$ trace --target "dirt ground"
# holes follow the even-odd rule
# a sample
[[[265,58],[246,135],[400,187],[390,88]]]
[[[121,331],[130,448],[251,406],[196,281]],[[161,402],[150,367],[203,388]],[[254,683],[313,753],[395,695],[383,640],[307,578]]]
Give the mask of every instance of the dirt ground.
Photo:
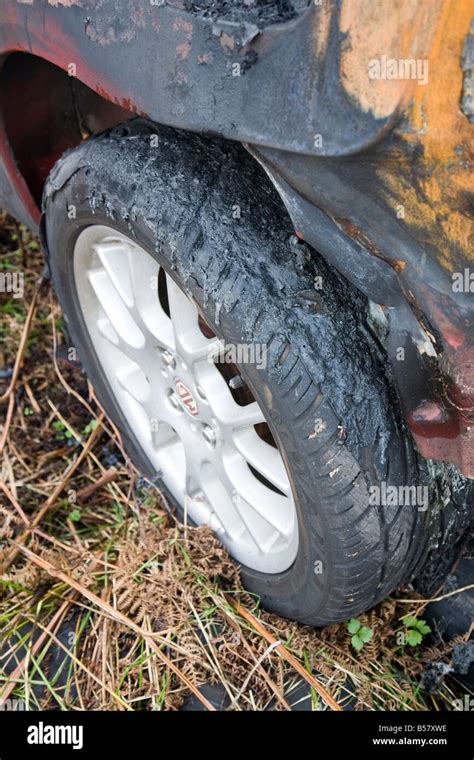
[[[69,354],[62,330],[61,314],[44,269],[38,240],[0,211],[0,271],[23,273],[24,293],[0,292],[0,399],[1,403],[0,548],[0,698],[5,708],[94,710],[265,709],[451,710],[467,689],[452,675],[453,652],[468,640],[459,636],[447,644],[437,640],[424,621],[428,602],[407,587],[359,619],[360,627],[370,630],[360,651],[353,644],[355,625],[344,623],[316,631],[260,610],[258,602],[242,589],[238,568],[208,528],[192,528],[178,524],[159,493],[139,476],[123,450],[119,434],[103,412],[75,357]]]

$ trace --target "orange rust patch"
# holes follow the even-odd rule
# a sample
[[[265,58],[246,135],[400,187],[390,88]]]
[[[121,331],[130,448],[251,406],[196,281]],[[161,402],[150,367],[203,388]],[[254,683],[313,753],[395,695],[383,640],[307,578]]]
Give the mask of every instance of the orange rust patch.
[[[198,55],[197,59],[198,63],[202,65],[211,64],[213,59],[212,54],[210,53],[206,53],[204,54]]]
[[[398,271],[402,271],[404,270],[406,266],[406,262],[405,262],[401,260],[396,260],[392,262],[393,269],[394,268],[398,273]]]
[[[330,27],[332,16],[335,9],[335,5],[327,3],[316,7],[317,11],[317,15],[314,32],[314,38],[315,52],[318,57],[323,58],[326,53],[329,39]]]
[[[399,272],[404,270],[406,266],[406,262],[402,260],[392,260],[382,251],[378,248],[362,229],[348,219],[337,217],[333,217],[333,221],[351,238],[357,243],[362,246],[373,255],[379,258]]]
[[[193,26],[192,22],[185,20],[187,19],[179,18],[174,21],[173,26],[173,30],[177,32],[180,31],[184,32],[187,40],[190,42],[192,38],[193,34]]]
[[[429,85],[416,89],[408,120],[399,131],[404,140],[418,146],[416,162],[405,159],[396,167],[380,162],[377,171],[384,186],[388,187],[387,201],[395,212],[400,204],[404,206],[408,223],[420,232],[438,251],[438,261],[449,273],[457,270],[460,259],[456,252],[462,252],[463,261],[474,262],[474,223],[468,197],[474,194],[474,125],[470,123],[460,109],[463,75],[461,67],[461,58],[464,41],[469,29],[474,10],[471,0],[444,0],[429,56]],[[416,175],[416,183],[411,175]]]
[[[440,10],[442,0],[393,0],[389,2],[368,2],[364,0],[344,0],[340,17],[340,31],[348,35],[348,41],[343,45],[341,55],[341,79],[346,92],[357,101],[362,109],[378,118],[387,117],[394,113],[401,105],[406,104],[416,89],[422,88],[415,79],[405,79],[369,78],[369,66],[372,60],[381,60],[383,56],[396,61],[411,59],[427,59],[431,39]]]
[[[469,32],[470,23],[474,13],[474,7],[471,0],[444,0],[442,14],[436,30],[429,58],[430,70],[430,86],[424,90],[416,91],[412,116],[413,127],[423,134],[423,142],[426,150],[437,159],[446,161],[452,158],[455,146],[463,142],[469,145],[472,141],[474,134],[474,128],[460,110],[460,103],[462,88],[461,56],[465,37]]]
[[[224,32],[220,35],[220,42],[223,46],[228,48],[232,50],[235,48],[235,41],[231,36]]]
[[[177,58],[181,60],[185,59],[188,57],[191,50],[191,45],[187,42],[177,45],[176,50]]]

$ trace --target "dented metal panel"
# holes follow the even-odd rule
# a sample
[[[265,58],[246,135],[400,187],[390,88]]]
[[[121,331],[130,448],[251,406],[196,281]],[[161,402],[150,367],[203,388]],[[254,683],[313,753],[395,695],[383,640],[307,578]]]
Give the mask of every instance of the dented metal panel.
[[[79,0],[73,3],[35,1],[29,4],[3,0],[0,4],[0,50],[23,50],[45,58],[66,70],[70,63],[75,66],[75,76],[97,92],[126,108],[149,116],[159,122],[194,130],[212,131],[229,138],[276,146],[307,153],[340,154],[360,149],[374,141],[393,114],[386,114],[381,118],[362,110],[339,81],[340,54],[337,3],[286,4],[293,9],[291,13],[277,12],[284,4],[256,2],[254,7],[239,3],[149,3],[133,0],[125,5],[121,0]],[[324,146],[315,148],[315,136],[324,135]],[[232,14],[224,11],[228,4],[233,10]]]

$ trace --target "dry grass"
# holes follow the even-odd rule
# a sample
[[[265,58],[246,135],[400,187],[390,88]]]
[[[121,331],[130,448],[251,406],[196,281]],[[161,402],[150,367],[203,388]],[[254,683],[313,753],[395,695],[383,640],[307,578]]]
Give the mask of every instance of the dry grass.
[[[397,644],[397,632],[403,628],[402,616],[419,609],[417,604],[403,604],[403,594],[360,618],[374,633],[360,654],[353,649],[345,623],[318,631],[281,619],[258,608],[258,602],[242,589],[237,567],[207,527],[194,529],[180,525],[166,509],[160,494],[141,478],[123,452],[119,434],[103,414],[80,368],[62,358],[61,315],[48,281],[38,286],[43,264],[37,241],[8,217],[0,214],[0,268],[25,272],[25,291],[23,299],[0,293],[1,336],[0,369],[2,471],[0,479],[0,700],[21,699],[30,708],[101,710],[180,709],[191,693],[209,708],[203,684],[220,684],[227,710],[288,709],[293,689],[303,682],[311,692],[313,709],[337,708],[415,710],[449,708],[455,695],[445,683],[435,696],[420,691],[419,676],[427,662],[449,657],[449,650],[404,647]]]

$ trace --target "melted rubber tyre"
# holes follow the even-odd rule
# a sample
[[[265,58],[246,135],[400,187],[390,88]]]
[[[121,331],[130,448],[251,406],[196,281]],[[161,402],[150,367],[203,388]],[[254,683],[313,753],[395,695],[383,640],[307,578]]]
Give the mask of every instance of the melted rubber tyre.
[[[265,347],[265,369],[250,360],[238,369],[261,408],[283,458],[291,485],[298,518],[298,552],[290,567],[279,573],[263,573],[241,566],[244,585],[261,598],[263,605],[283,616],[317,626],[345,620],[375,605],[410,575],[426,553],[429,511],[412,505],[384,506],[371,504],[372,488],[421,484],[415,456],[402,422],[379,345],[365,325],[366,300],[314,253],[291,242],[292,228],[281,201],[261,170],[241,146],[172,130],[138,119],[95,137],[64,156],[52,171],[45,190],[43,229],[53,280],[74,345],[104,407],[123,434],[128,451],[138,468],[151,480],[157,476],[115,400],[90,341],[75,287],[72,259],[75,242],[86,227],[104,224],[137,241],[170,274],[196,305],[211,329],[227,344],[253,344]]]

